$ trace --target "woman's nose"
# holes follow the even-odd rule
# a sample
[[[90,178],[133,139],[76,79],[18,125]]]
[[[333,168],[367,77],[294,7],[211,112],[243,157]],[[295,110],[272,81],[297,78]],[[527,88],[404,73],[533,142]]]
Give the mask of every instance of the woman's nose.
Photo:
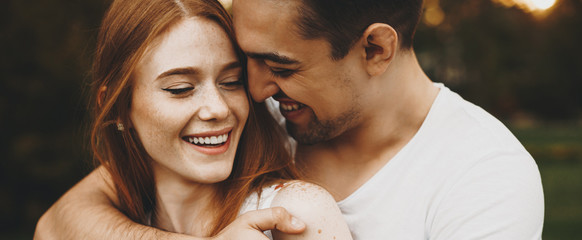
[[[202,97],[202,101],[198,104],[200,105],[200,109],[198,114],[200,119],[204,121],[223,120],[227,118],[229,114],[230,110],[223,96],[220,92],[218,88],[214,85],[213,87],[207,87]]]

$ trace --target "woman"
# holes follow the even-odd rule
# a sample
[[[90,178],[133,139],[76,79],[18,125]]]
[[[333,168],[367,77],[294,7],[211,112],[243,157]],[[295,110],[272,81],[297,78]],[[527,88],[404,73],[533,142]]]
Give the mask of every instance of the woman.
[[[92,86],[95,120],[92,125],[91,144],[96,158],[106,169],[116,190],[119,208],[134,221],[167,230],[202,237],[214,236],[245,211],[273,206],[283,206],[307,224],[307,230],[299,237],[275,233],[275,239],[314,239],[351,239],[349,232],[334,201],[327,192],[311,184],[287,181],[298,177],[283,143],[283,136],[263,104],[253,103],[244,87],[244,56],[236,45],[230,20],[227,13],[216,0],[116,0],[112,4],[102,23],[93,71],[94,79]]]

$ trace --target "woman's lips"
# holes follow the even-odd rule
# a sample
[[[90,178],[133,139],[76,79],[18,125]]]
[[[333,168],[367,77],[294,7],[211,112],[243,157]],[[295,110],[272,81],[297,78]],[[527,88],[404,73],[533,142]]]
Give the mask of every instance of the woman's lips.
[[[184,137],[183,139],[193,144],[203,146],[207,145],[210,146],[217,145],[221,145],[225,143],[228,139],[229,133],[219,135],[202,137]]]
[[[221,154],[227,151],[229,147],[231,140],[231,134],[232,128],[229,129],[221,131],[209,132],[191,135],[182,137],[182,141],[183,140],[192,146],[196,150],[204,154],[211,155],[216,155]]]

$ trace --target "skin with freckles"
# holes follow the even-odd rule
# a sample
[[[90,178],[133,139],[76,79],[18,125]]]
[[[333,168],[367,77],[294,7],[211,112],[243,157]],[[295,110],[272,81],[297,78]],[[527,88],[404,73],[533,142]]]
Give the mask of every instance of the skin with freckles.
[[[179,22],[153,43],[139,63],[135,71],[133,93],[130,116],[132,124],[152,161],[158,196],[157,217],[157,225],[163,229],[183,233],[204,232],[205,223],[190,225],[197,216],[204,216],[209,199],[215,189],[212,184],[222,181],[228,177],[231,172],[238,143],[248,115],[249,107],[246,94],[241,79],[241,66],[225,33],[216,23],[206,19],[194,17]],[[190,142],[191,138],[204,139],[215,138],[213,142],[195,144]]]
[[[309,231],[297,238],[290,235],[302,232],[307,228],[303,221],[315,222],[306,229],[316,228],[326,232],[337,231],[337,239],[352,239],[338,208],[329,194],[317,187],[305,188],[303,192],[308,196],[313,191],[313,197],[297,199],[301,195],[289,194],[277,201],[281,206],[303,209],[293,217],[282,207],[254,210],[253,206],[241,208],[246,200],[265,189],[299,177],[290,154],[284,143],[284,134],[263,104],[250,101],[250,95],[244,87],[248,84],[244,75],[246,62],[235,40],[232,23],[227,11],[216,0],[115,0],[106,13],[99,32],[91,84],[93,118],[90,140],[94,155],[101,166],[59,200],[39,221],[35,239],[125,239],[129,238],[156,239],[173,234],[171,239],[266,239],[265,230],[276,229],[286,233],[278,235],[277,239],[318,239],[318,231]],[[269,207],[273,196],[262,198],[261,208]],[[327,219],[326,225],[344,229],[327,229],[318,219]],[[320,211],[322,205],[334,206]],[[123,124],[124,129],[117,129],[117,124]]]
[[[168,231],[203,237],[209,236],[208,230],[216,217],[211,204],[212,198],[216,191],[216,184],[226,179],[231,172],[238,143],[249,112],[247,96],[241,81],[241,67],[225,34],[215,22],[199,18],[189,18],[178,23],[151,45],[136,68],[130,117],[132,124],[152,161],[157,194],[156,216],[151,225]],[[321,187],[298,181],[283,186],[273,201],[272,207],[281,206],[308,225],[306,231],[298,235],[283,234],[279,232],[274,235],[276,240],[299,239],[352,239],[349,229],[331,195]]]
[[[129,238],[154,239],[169,237],[175,239],[266,239],[265,230],[276,229],[287,234],[280,234],[274,239],[319,239],[322,235],[317,231],[309,230],[301,235],[292,235],[314,228],[327,232],[337,231],[336,239],[351,239],[351,235],[333,198],[319,187],[307,187],[301,191],[311,198],[296,194],[287,194],[276,201],[296,213],[293,217],[282,207],[254,210],[253,206],[241,208],[246,200],[265,189],[299,177],[289,151],[285,147],[283,131],[269,114],[265,104],[250,102],[245,73],[246,61],[236,42],[229,14],[217,1],[199,0],[115,0],[106,13],[99,33],[91,85],[94,118],[91,131],[91,147],[101,166],[62,197],[40,220],[35,235],[35,239],[125,239]],[[273,196],[262,198],[261,208],[269,207]],[[124,130],[116,128],[116,124],[123,124]],[[303,221],[314,223],[308,228]],[[333,207],[321,211],[323,205]]]
[[[131,110],[131,120],[145,148],[156,164],[154,168],[160,173],[167,171],[186,180],[204,183],[211,183],[223,180],[229,175],[238,142],[248,115],[249,106],[241,79],[242,69],[224,32],[216,23],[200,18],[192,18],[180,22],[167,33],[159,38],[147,52],[136,69]],[[228,133],[227,148],[218,154],[206,154],[201,152],[185,138],[193,136],[205,137],[220,136]]]
[[[331,195],[326,190],[319,186],[314,184],[300,181],[292,181],[283,185],[272,203],[273,207],[278,206],[283,207],[295,216],[299,216],[306,223],[307,227],[304,233],[297,235],[290,235],[284,234],[278,231],[273,231],[273,235],[275,239],[283,239],[287,240],[298,239],[320,239],[324,240],[331,239],[351,239],[351,235],[348,227],[344,221],[339,221],[333,216],[341,214]]]

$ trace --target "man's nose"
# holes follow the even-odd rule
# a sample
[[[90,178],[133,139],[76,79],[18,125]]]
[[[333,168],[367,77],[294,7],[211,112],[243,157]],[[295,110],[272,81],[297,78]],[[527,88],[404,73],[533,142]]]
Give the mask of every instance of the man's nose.
[[[247,67],[248,69],[248,73],[249,89],[252,96],[254,100],[258,102],[262,102],[266,99],[270,97],[280,91],[280,89],[271,73],[270,73],[268,68],[265,64],[261,64],[259,60],[249,58]]]

